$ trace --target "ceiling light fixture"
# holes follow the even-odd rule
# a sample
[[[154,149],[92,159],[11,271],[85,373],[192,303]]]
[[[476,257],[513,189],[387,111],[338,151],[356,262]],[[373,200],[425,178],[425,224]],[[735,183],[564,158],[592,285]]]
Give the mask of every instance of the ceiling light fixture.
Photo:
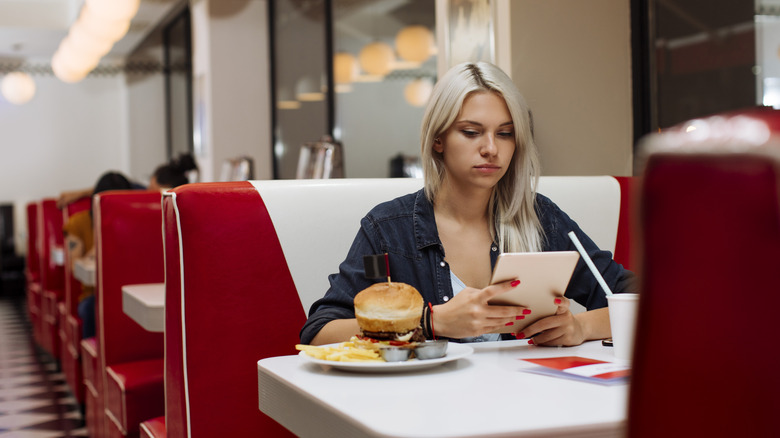
[[[412,25],[404,28],[396,35],[395,44],[399,57],[407,61],[419,63],[425,62],[432,55],[432,49],[435,45],[435,40],[432,31],[425,26],[417,25]]]
[[[52,69],[56,77],[65,82],[73,83],[81,80],[98,65],[100,59],[108,53],[116,42],[125,36],[130,26],[130,21],[136,14],[140,5],[140,0],[85,0],[78,18],[52,58]]]
[[[36,87],[34,80],[26,72],[12,72],[5,75],[0,86],[0,90],[5,99],[11,103],[17,105],[23,105],[32,99],[35,95]]]
[[[361,69],[370,75],[383,76],[392,71],[392,66],[395,60],[394,52],[391,46],[383,42],[377,41],[364,46],[359,53],[359,60]]]

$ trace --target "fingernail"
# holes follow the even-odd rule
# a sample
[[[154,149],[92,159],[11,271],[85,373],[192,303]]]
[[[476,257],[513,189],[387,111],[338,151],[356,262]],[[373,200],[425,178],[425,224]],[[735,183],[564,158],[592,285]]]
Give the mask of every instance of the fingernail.
[[[509,322],[504,325],[506,326],[510,326],[514,325],[514,322]]]
[[[527,343],[530,345],[535,345],[534,341],[533,339],[529,339]]]
[[[525,316],[521,315],[520,316],[516,316],[516,320],[521,320],[525,318]]]
[[[562,300],[559,298],[555,298],[554,303],[554,304],[558,305],[556,304],[561,304]]]
[[[522,282],[519,280],[515,280],[510,283],[511,287],[515,287],[519,285]]]
[[[531,313],[531,310],[529,309],[525,309],[521,312],[525,315],[527,315]]]
[[[518,339],[522,339],[526,337],[525,336],[523,332],[519,332],[521,333],[517,333],[516,336]]]

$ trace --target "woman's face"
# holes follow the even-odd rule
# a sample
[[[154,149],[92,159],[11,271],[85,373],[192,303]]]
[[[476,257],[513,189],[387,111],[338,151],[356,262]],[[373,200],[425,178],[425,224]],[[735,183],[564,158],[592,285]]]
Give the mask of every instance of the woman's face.
[[[504,100],[500,95],[490,92],[477,92],[469,95],[464,101],[462,108],[455,121],[434,143],[433,149],[442,154],[443,164],[451,184],[461,185],[465,188],[470,187],[492,189],[508,170],[515,150],[515,139],[513,121]]]

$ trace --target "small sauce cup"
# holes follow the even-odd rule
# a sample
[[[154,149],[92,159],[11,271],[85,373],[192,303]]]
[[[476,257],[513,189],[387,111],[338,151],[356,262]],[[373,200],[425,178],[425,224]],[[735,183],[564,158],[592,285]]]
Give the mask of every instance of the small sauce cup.
[[[412,350],[409,348],[398,347],[392,346],[383,346],[379,348],[379,355],[387,362],[400,362],[408,360],[410,358]]]
[[[447,351],[448,341],[446,340],[428,340],[422,343],[418,343],[414,350],[415,355],[419,360],[437,359],[445,356]]]

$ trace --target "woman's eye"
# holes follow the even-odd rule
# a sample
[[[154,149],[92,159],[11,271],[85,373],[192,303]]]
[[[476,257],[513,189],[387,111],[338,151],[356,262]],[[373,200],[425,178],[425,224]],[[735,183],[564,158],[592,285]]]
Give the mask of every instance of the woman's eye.
[[[479,134],[477,131],[469,130],[462,130],[461,132],[465,135],[471,137],[475,136]]]
[[[512,132],[501,132],[497,134],[499,135],[498,136],[505,138],[512,138],[514,137],[514,133]]]

